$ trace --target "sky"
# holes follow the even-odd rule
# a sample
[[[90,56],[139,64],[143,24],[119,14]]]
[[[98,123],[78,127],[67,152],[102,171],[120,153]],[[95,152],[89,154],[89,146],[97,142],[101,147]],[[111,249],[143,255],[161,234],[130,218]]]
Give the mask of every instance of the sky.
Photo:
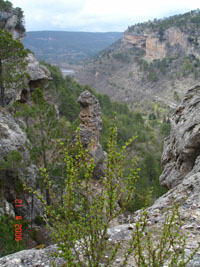
[[[200,0],[10,0],[13,4],[14,7],[20,7],[24,11],[25,17],[25,25],[27,31],[55,30],[62,31],[87,31],[92,32],[125,31],[130,26],[139,22],[144,22],[156,18],[158,19],[177,14],[182,14],[195,9],[200,8]]]

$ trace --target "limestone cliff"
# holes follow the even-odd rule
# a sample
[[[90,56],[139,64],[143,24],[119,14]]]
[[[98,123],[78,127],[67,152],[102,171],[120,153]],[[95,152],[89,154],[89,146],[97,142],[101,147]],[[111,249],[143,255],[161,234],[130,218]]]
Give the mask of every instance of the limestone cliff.
[[[13,10],[8,12],[4,11],[0,11],[0,24],[3,29],[7,30],[12,34],[14,39],[21,39],[23,38],[25,34],[25,30],[18,27],[17,26],[19,19],[18,14]]]
[[[9,88],[6,88],[5,95],[5,106],[8,107],[12,106],[12,104],[16,101],[22,102],[25,103],[29,101],[30,99],[30,93],[37,87],[44,87],[46,86],[46,82],[51,79],[49,70],[38,62],[32,53],[29,53],[25,60],[27,62],[27,66],[25,70],[26,74],[27,74],[24,80],[24,85],[20,87],[16,87],[15,83],[10,84]]]
[[[187,56],[194,53],[197,58],[200,58],[200,54],[196,51],[195,46],[199,46],[200,40],[197,39],[195,44],[189,41],[190,34],[182,32],[178,27],[170,27],[165,31],[164,35],[160,41],[160,36],[153,32],[149,33],[145,33],[145,31],[143,35],[136,35],[133,33],[125,32],[123,36],[122,43],[125,47],[129,48],[136,47],[142,49],[145,53],[145,59],[150,60],[162,59],[171,56],[175,56],[178,54],[183,54]]]
[[[0,107],[0,162],[6,162],[9,155],[14,151],[18,151],[21,156],[20,164],[14,168],[12,165],[3,169],[0,167],[0,174],[1,182],[0,189],[1,191],[0,218],[4,212],[9,213],[15,216],[17,211],[14,206],[14,200],[22,195],[22,191],[24,195],[24,203],[22,211],[23,218],[30,221],[31,215],[33,220],[40,214],[40,211],[38,201],[34,197],[35,206],[31,208],[33,199],[27,194],[23,192],[23,184],[24,180],[29,185],[36,185],[37,168],[31,161],[29,153],[26,147],[26,145],[29,141],[23,129],[25,127],[25,123],[22,119],[16,118],[12,112],[13,110],[13,103],[18,102],[29,103],[31,93],[37,86],[45,87],[46,82],[50,79],[50,73],[46,67],[40,65],[32,53],[29,53],[25,60],[27,63],[25,72],[26,74],[23,82],[20,82],[20,86],[16,86],[15,82],[9,84],[9,87],[5,88],[4,96],[5,98],[5,103],[4,107]],[[17,11],[11,8],[9,11],[0,11],[0,25],[4,30],[8,30],[13,36],[15,39],[19,39],[23,37],[25,30],[19,27],[19,17]],[[9,207],[4,210],[4,206]]]
[[[185,176],[192,171],[195,166],[195,162],[200,154],[200,119],[198,115],[200,111],[200,85],[198,84],[187,92],[181,104],[173,115],[171,119],[171,133],[169,137],[165,139],[164,150],[162,157],[163,172],[160,178],[160,184],[167,187],[174,188],[178,184],[182,182]]]

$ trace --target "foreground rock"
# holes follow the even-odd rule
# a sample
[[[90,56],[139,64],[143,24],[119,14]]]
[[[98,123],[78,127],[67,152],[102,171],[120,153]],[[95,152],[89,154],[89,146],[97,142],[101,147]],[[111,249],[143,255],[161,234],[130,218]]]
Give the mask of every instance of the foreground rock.
[[[180,106],[178,108],[172,117],[171,122],[171,132],[169,137],[165,140],[165,144],[162,159],[162,163],[164,171],[160,177],[160,181],[161,185],[172,188],[183,181],[184,177],[196,166],[195,161],[200,154],[200,93],[200,84],[193,88],[188,91]]]
[[[57,249],[55,245],[53,245],[41,250],[36,249],[24,250],[17,253],[6,256],[2,258],[0,258],[0,266],[3,267],[43,267],[41,266],[48,267],[53,266],[52,263],[53,260],[55,264],[54,266],[61,266],[65,261],[61,258],[52,258],[50,255],[56,251]]]

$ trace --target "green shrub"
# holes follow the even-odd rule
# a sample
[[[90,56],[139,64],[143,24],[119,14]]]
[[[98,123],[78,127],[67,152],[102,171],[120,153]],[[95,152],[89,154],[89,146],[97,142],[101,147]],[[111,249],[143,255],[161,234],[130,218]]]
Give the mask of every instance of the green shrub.
[[[55,252],[52,256],[62,256],[66,261],[66,266],[98,267],[103,265],[108,266],[113,266],[115,259],[123,252],[123,261],[120,266],[126,266],[129,258],[134,258],[135,266],[140,267],[155,267],[170,266],[184,267],[191,260],[199,249],[200,243],[187,259],[185,254],[187,237],[180,231],[182,223],[178,207],[174,202],[172,209],[166,212],[165,221],[163,225],[159,227],[159,232],[156,236],[153,231],[149,231],[148,226],[148,212],[143,209],[133,231],[131,239],[124,250],[124,241],[111,241],[108,237],[108,230],[110,223],[120,215],[124,210],[125,206],[129,205],[131,197],[134,193],[137,171],[135,167],[135,161],[133,160],[128,174],[124,175],[124,164],[126,160],[125,156],[127,147],[134,140],[129,140],[119,153],[116,149],[117,143],[117,131],[116,127],[111,127],[111,132],[108,144],[108,150],[105,177],[101,177],[102,187],[99,191],[95,191],[92,181],[94,166],[94,159],[90,157],[89,150],[84,150],[80,140],[80,136],[77,131],[77,154],[72,156],[65,150],[66,175],[64,195],[61,197],[62,201],[62,206],[53,191],[45,169],[41,170],[46,184],[54,202],[49,207],[45,199],[35,191],[34,193],[43,204],[45,209],[45,213],[44,218],[51,232],[53,241],[57,243],[59,252]],[[146,205],[150,201],[151,191],[147,198]],[[80,179],[79,172],[80,168],[84,171]],[[29,186],[29,193],[34,191]]]

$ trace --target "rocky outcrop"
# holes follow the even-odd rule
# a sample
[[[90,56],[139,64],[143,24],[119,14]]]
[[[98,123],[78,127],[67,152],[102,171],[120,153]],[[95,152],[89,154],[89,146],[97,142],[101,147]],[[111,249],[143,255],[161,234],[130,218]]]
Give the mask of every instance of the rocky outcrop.
[[[27,71],[30,78],[29,83],[32,82],[42,80],[46,80],[50,79],[50,73],[48,69],[43,65],[41,65],[32,53],[29,53],[26,59],[28,64],[27,67]]]
[[[18,120],[13,117],[9,111],[3,108],[0,108],[0,160],[1,164],[8,161],[8,155],[14,151],[18,152],[21,158],[18,162],[14,156],[12,163],[6,167],[2,169],[0,168],[1,185],[4,190],[3,199],[0,200],[6,204],[1,206],[0,218],[4,211],[3,211],[5,207],[5,213],[9,213],[15,216],[17,211],[14,206],[14,202],[16,198],[20,198],[22,195],[24,200],[23,207],[20,215],[23,215],[23,219],[30,220],[32,215],[33,220],[40,214],[41,210],[39,207],[40,205],[39,201],[34,196],[34,206],[32,212],[31,209],[32,201],[33,201],[31,196],[24,192],[23,187],[23,181],[29,186],[35,186],[36,181],[38,173],[38,169],[35,165],[30,163],[30,157],[29,152],[26,147],[26,143],[29,142],[25,133],[19,125],[23,126],[23,121],[18,119]]]
[[[27,140],[26,135],[22,130],[19,125],[10,113],[5,109],[1,108],[0,111],[0,160],[1,160],[11,151],[16,150],[20,151],[24,153],[24,157],[27,158],[27,155],[24,148],[24,145]]]
[[[80,130],[80,135],[82,143],[84,147],[84,148],[89,149],[90,153],[94,158],[94,162],[96,166],[94,172],[94,176],[97,178],[101,178],[99,177],[104,176],[105,168],[105,162],[106,154],[103,150],[99,142],[101,130],[102,130],[102,126],[101,109],[98,101],[94,95],[92,95],[89,91],[85,91],[79,96],[78,101],[79,105],[80,103],[81,108],[80,115],[79,115],[81,122],[80,126],[79,124]]]
[[[171,132],[169,137],[165,141],[164,147],[164,151],[162,157],[163,172],[160,177],[160,181],[161,185],[171,188],[182,182],[185,176],[193,169],[195,165],[195,161],[200,154],[200,119],[199,115],[200,111],[200,84],[194,87],[188,91],[183,100],[181,105],[178,108],[174,114],[171,119]]]
[[[9,88],[6,88],[4,95],[5,107],[9,107],[16,101],[22,102],[24,103],[29,101],[30,99],[30,92],[34,90],[34,88],[39,87],[44,87],[46,86],[46,82],[51,79],[49,70],[44,66],[39,63],[32,53],[29,53],[25,60],[27,62],[27,66],[25,71],[27,74],[24,81],[24,85],[22,86],[16,86],[15,83],[10,84]]]
[[[16,119],[10,111],[13,111],[12,104],[17,101],[25,103],[29,101],[31,92],[38,86],[45,87],[46,81],[50,80],[50,73],[46,67],[41,65],[36,59],[32,53],[29,53],[26,59],[27,65],[25,70],[26,74],[23,82],[16,86],[15,82],[9,84],[9,87],[5,88],[4,96],[5,104],[3,109],[0,105],[0,159],[1,163],[7,161],[7,157],[14,151],[18,152],[22,159],[19,165],[12,168],[12,165],[2,170],[0,167],[1,185],[3,184],[3,198],[0,197],[3,204],[0,210],[0,217],[4,212],[6,214],[9,206],[10,213],[15,216],[17,211],[14,207],[14,200],[22,195],[25,200],[23,204],[23,208],[20,215],[23,215],[23,219],[30,220],[30,219],[34,220],[40,213],[39,202],[36,197],[32,197],[23,191],[23,181],[29,186],[35,186],[37,174],[38,172],[37,167],[33,164],[31,162],[29,153],[26,147],[28,140],[26,134],[21,128],[25,127],[23,120],[19,119]],[[5,12],[0,11],[0,25],[11,33],[16,40],[23,36],[22,31],[17,30],[16,26],[18,22],[18,17],[15,11],[13,9],[13,13]],[[34,207],[31,205],[34,201]]]
[[[130,49],[131,48],[134,46],[136,46],[141,49],[145,49],[146,43],[146,36],[142,35],[136,35],[128,34],[124,34],[123,37],[122,41],[125,46]]]
[[[11,12],[0,11],[0,24],[3,29],[7,30],[12,34],[14,39],[22,39],[24,37],[25,31],[23,30],[17,29],[17,26],[16,28],[18,21],[18,16],[15,11]]]

